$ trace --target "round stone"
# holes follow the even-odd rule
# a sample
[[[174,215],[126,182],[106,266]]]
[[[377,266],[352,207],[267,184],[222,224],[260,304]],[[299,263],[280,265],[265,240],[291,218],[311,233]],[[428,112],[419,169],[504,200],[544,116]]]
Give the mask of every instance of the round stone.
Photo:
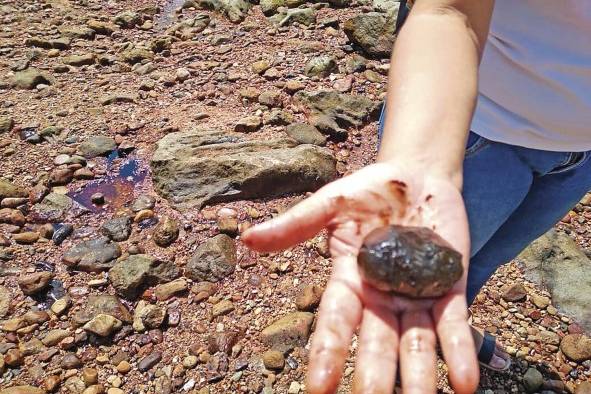
[[[408,227],[394,225],[375,229],[365,239],[358,255],[358,263],[361,275],[366,282],[379,290],[392,292],[398,295],[414,298],[431,298],[444,296],[461,277],[463,273],[462,258],[461,254],[455,250],[443,239],[430,229],[422,227]]]

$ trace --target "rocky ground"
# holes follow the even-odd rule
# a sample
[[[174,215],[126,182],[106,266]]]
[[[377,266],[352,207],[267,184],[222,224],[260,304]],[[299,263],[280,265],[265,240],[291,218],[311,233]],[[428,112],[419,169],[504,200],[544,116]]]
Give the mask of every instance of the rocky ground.
[[[371,162],[375,154],[377,113],[384,95],[396,2],[386,0],[332,0],[328,3],[306,3],[302,0],[263,0],[257,5],[240,0],[134,1],[126,0],[0,0],[2,27],[0,34],[0,318],[0,393],[226,393],[230,392],[305,393],[307,342],[312,333],[315,310],[331,268],[324,235],[278,254],[256,255],[241,246],[238,235],[247,227],[281,213],[320,185]],[[561,274],[539,274],[536,263],[551,255],[556,266],[567,260],[588,268],[591,264],[580,248],[589,248],[591,198],[586,198],[558,225],[561,236],[552,235],[525,255],[523,265],[510,264],[492,279],[473,306],[474,324],[494,333],[516,360],[508,373],[482,372],[481,393],[591,393],[591,339],[583,334],[590,321],[586,305],[566,305],[569,283],[551,294],[525,278],[545,282]],[[348,392],[354,364],[354,341],[340,392]],[[451,392],[446,382],[445,364],[440,363],[440,391]],[[578,289],[581,294],[591,285],[580,276]],[[554,304],[574,313],[580,320],[565,316]]]

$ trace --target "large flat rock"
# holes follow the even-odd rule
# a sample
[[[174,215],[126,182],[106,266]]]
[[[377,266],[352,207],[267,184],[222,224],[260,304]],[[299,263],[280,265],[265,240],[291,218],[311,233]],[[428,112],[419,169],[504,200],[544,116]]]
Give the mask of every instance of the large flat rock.
[[[307,144],[299,145],[291,139],[270,139],[262,141],[252,141],[242,134],[229,132],[198,130],[196,131],[170,133],[159,141],[151,162],[154,184],[157,192],[168,199],[180,209],[203,206],[205,204],[253,198],[273,197],[285,194],[313,191],[332,180],[336,177],[335,159],[327,149]]]
[[[516,261],[524,266],[527,278],[547,288],[551,293],[553,302],[559,309],[571,316],[589,332],[591,332],[591,287],[591,261],[572,239],[566,234],[551,230],[535,241],[529,246],[517,257]]]

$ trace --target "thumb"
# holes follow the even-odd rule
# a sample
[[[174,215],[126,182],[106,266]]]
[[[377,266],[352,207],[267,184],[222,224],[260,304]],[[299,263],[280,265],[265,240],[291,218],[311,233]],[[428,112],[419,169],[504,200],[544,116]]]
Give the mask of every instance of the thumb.
[[[249,229],[242,234],[241,239],[246,245],[252,249],[264,252],[275,251],[284,249],[313,237],[329,223],[336,213],[335,204],[336,200],[335,197],[331,196],[325,187],[287,211],[283,214],[266,222],[259,224]]]

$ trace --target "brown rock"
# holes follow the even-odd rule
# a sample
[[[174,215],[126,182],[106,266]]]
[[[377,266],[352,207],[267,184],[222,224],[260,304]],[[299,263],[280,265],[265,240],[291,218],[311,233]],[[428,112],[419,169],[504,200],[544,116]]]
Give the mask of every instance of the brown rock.
[[[53,278],[53,274],[49,272],[44,271],[25,275],[20,277],[18,281],[19,286],[25,295],[31,295],[36,293],[44,289],[48,286],[50,282]]]
[[[319,286],[315,285],[306,286],[296,299],[296,306],[298,310],[303,311],[311,311],[315,309],[319,304],[323,293],[323,289]]]
[[[575,390],[575,394],[591,394],[591,382],[587,381],[585,382],[583,382],[578,385]]]
[[[50,393],[55,392],[59,386],[61,382],[61,380],[59,376],[55,375],[51,375],[44,379],[42,386],[43,389]]]
[[[166,247],[173,243],[178,238],[179,234],[179,229],[178,222],[173,218],[165,216],[161,221],[156,227],[154,231],[153,237],[154,241],[157,245],[162,247]]]
[[[262,331],[262,341],[266,344],[274,349],[281,351],[286,351],[298,346],[305,346],[311,333],[311,329],[314,318],[314,314],[307,312],[293,312],[279,319]]]
[[[285,363],[285,359],[283,353],[279,351],[275,350],[268,350],[262,355],[263,362],[266,368],[272,370],[283,370]]]
[[[588,337],[582,334],[570,334],[565,336],[562,340],[560,344],[560,348],[566,357],[573,361],[578,362],[582,362],[591,359],[591,338]]]
[[[84,368],[82,371],[82,377],[86,385],[89,386],[98,383],[98,371],[94,368]]]
[[[22,365],[24,361],[24,357],[21,351],[17,349],[11,349],[6,352],[6,353],[4,357],[4,361],[8,366],[12,367],[16,367]]]
[[[44,390],[40,388],[28,385],[22,385],[20,386],[15,386],[6,388],[0,391],[0,394],[45,394]]]
[[[59,186],[66,185],[72,181],[73,177],[73,171],[67,168],[57,168],[50,173],[48,181],[50,186]]]
[[[180,278],[170,282],[156,286],[154,293],[159,301],[163,301],[167,300],[172,297],[176,294],[183,292],[187,290],[187,283],[185,279]]]
[[[214,318],[215,317],[228,314],[235,309],[235,308],[232,302],[228,300],[222,300],[213,306],[212,310],[212,314]]]
[[[21,233],[15,234],[13,235],[13,239],[19,244],[32,244],[38,241],[40,235],[36,232],[23,232]]]
[[[5,223],[14,225],[20,227],[24,225],[26,221],[25,217],[22,212],[16,209],[2,208],[0,211],[0,223]]]
[[[511,284],[506,284],[500,288],[502,298],[506,301],[512,302],[516,302],[521,301],[525,299],[527,295],[527,291],[523,285],[519,283],[513,283]]]

